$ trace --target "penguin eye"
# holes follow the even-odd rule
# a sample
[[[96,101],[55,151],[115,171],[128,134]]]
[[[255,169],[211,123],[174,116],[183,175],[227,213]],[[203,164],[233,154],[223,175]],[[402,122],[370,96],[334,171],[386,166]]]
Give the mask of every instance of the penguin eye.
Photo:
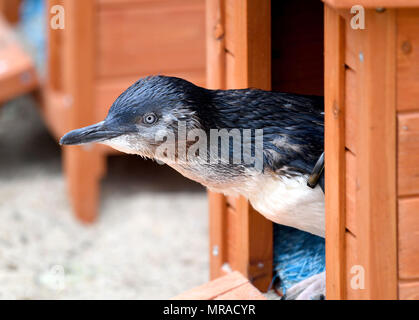
[[[149,125],[154,124],[157,120],[157,116],[153,113],[149,113],[145,115],[144,114],[143,121],[144,123]]]

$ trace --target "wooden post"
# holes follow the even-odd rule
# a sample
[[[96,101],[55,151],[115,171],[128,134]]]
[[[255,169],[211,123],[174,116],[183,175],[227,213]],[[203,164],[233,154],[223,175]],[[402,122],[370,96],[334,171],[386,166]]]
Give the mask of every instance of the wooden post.
[[[270,0],[261,1],[251,0],[240,1],[228,0],[207,1],[207,86],[211,88],[240,88],[255,87],[268,90],[271,88],[271,61]],[[238,270],[252,281],[254,285],[262,291],[266,291],[272,279],[272,272],[273,228],[272,223],[255,211],[245,198],[235,200],[227,199],[223,196],[210,193],[210,253],[211,279],[218,277],[229,270]]]
[[[327,163],[327,170],[325,171],[326,203],[326,290],[328,299],[343,299],[345,294],[344,279],[344,271],[345,253],[344,249],[345,225],[345,164],[344,89],[344,22],[341,16],[330,7],[325,6],[325,17],[324,21],[325,27],[325,130],[325,163]]]
[[[70,101],[70,110],[68,122],[68,127],[77,128],[91,124],[94,120],[94,107],[93,89],[95,67],[94,46],[95,39],[95,1],[91,0],[80,1],[66,0],[63,3],[66,14],[65,36],[67,40],[64,44],[63,55],[63,72],[65,76],[63,80],[63,89]],[[105,159],[101,155],[96,146],[78,146],[63,148],[63,155],[64,167],[69,187],[73,207],[77,216],[84,222],[92,222],[96,217],[98,208],[99,192],[99,181],[104,171]]]

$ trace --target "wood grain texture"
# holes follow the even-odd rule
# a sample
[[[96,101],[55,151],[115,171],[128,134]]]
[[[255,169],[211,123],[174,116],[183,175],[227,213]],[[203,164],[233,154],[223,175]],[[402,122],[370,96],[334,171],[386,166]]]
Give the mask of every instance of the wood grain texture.
[[[173,300],[243,300],[264,299],[263,295],[253,286],[250,284],[248,279],[238,272],[236,271],[224,276],[187,291],[173,298]]]
[[[267,300],[261,293],[257,288],[250,283],[246,283],[242,285],[219,296],[214,299],[216,300]]]
[[[356,156],[351,152],[348,149],[345,153],[346,171],[346,184],[345,188],[346,192],[346,205],[345,212],[346,210],[345,221],[345,226],[352,234],[356,235],[358,232],[357,228],[358,220],[356,208],[357,188],[357,183]]]
[[[397,240],[396,176],[396,65],[396,22],[394,9],[379,13],[374,10],[365,10],[365,16],[368,26],[362,46],[363,58],[358,71],[360,80],[359,87],[360,102],[359,111],[363,115],[359,117],[357,153],[356,160],[358,185],[356,202],[357,222],[357,238],[362,244],[359,256],[362,265],[366,271],[366,287],[361,293],[363,299],[397,299]]]
[[[356,72],[352,69],[346,67],[345,74],[345,145],[352,153],[357,154],[357,142],[359,138],[357,129],[358,127],[358,119],[360,115],[359,100],[359,90],[358,85],[359,83]]]
[[[128,8],[120,7],[104,8],[100,9],[97,15],[98,29],[97,40],[98,44],[96,54],[97,60],[98,76],[102,77],[143,74],[164,74],[185,71],[201,71],[204,76],[205,64],[205,4],[203,0],[174,0],[166,1],[142,2]]]
[[[419,112],[415,113],[398,114],[398,118],[398,175],[398,194],[402,196],[405,195],[415,195],[419,194]]]
[[[351,285],[351,282],[354,281],[354,277],[356,274],[350,271],[357,271],[352,269],[356,267],[362,265],[359,255],[360,250],[362,250],[362,245],[356,237],[350,233],[347,232],[345,235],[345,249],[346,255],[345,272],[346,286],[345,299],[352,300],[358,300],[362,298],[361,294],[363,289]]]
[[[380,7],[391,8],[414,7],[419,7],[419,0],[399,0],[395,1],[389,0],[355,0],[357,1],[351,0],[322,0],[327,4],[335,8],[350,8],[354,5],[361,5],[366,8],[375,8]]]
[[[325,161],[327,168],[325,172],[326,216],[326,285],[327,299],[343,299],[345,295],[345,281],[344,274],[345,252],[344,248],[345,238],[345,132],[344,122],[345,116],[344,91],[344,79],[345,75],[344,62],[344,20],[331,8],[326,5],[324,10],[325,18],[325,89]]]
[[[402,279],[419,279],[419,197],[409,198],[399,199],[398,204],[398,255],[399,277]],[[419,295],[419,290],[417,294]]]
[[[399,282],[399,299],[404,300],[419,300],[419,281],[403,281]]]
[[[419,110],[419,9],[405,9],[397,11],[397,93],[397,109],[401,111],[410,110]]]
[[[72,129],[81,127],[92,123],[94,119],[94,97],[95,55],[93,44],[96,38],[95,27],[95,0],[78,1],[66,0],[62,3],[65,7],[67,21],[64,35],[66,40],[63,44],[63,61],[67,61],[63,66],[63,89],[69,100],[68,126]],[[77,218],[86,223],[93,222],[97,216],[99,196],[99,181],[105,171],[105,158],[97,151],[97,147],[81,146],[63,147],[63,161],[72,205]]]

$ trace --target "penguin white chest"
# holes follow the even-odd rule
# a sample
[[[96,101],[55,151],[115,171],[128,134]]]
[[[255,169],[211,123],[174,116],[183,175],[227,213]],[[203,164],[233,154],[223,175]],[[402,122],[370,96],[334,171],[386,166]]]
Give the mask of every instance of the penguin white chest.
[[[325,236],[325,216],[324,193],[318,185],[313,189],[307,186],[307,176],[302,176],[289,178],[264,175],[257,177],[259,189],[255,192],[251,192],[247,195],[253,207],[270,220],[276,223],[293,227],[323,237]]]

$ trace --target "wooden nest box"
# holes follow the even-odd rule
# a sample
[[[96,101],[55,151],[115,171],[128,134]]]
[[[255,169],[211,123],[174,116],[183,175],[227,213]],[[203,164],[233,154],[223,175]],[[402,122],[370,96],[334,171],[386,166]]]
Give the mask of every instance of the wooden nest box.
[[[325,94],[326,209],[326,266],[328,299],[419,299],[419,55],[419,1],[360,0],[356,1],[335,0],[267,1],[245,0],[207,0],[207,83],[209,87],[224,88],[254,87],[307,94]],[[254,285],[266,291],[272,275],[272,224],[252,209],[245,199],[232,199],[216,194],[210,194],[211,275],[214,279],[230,269],[238,270],[251,279]],[[365,17],[365,29],[352,29],[350,21],[354,16],[350,10],[353,5],[363,5]]]

